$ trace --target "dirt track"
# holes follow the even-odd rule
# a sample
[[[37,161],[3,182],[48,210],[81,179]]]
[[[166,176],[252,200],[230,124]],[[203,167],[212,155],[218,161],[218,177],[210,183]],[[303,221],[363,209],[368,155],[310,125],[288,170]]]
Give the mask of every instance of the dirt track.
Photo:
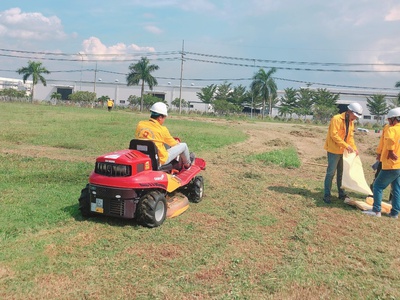
[[[267,123],[259,122],[255,123],[243,122],[228,122],[231,127],[236,127],[240,130],[244,130],[249,139],[242,143],[236,145],[232,145],[215,153],[208,153],[204,154],[205,158],[210,161],[214,159],[220,162],[223,156],[225,160],[230,160],[223,153],[230,153],[232,157],[237,157],[240,159],[235,163],[239,163],[241,157],[250,154],[266,152],[293,146],[297,149],[302,165],[298,170],[288,170],[289,173],[294,172],[293,176],[298,176],[304,178],[308,177],[321,182],[322,187],[326,169],[326,152],[323,148],[324,143],[328,126],[317,126],[305,124],[304,125],[283,123]],[[375,162],[375,149],[379,141],[380,133],[370,132],[369,133],[359,132],[354,133],[356,142],[364,168],[365,175],[368,183],[373,177],[373,171],[369,166]],[[220,176],[217,168],[215,176]],[[207,171],[214,171],[211,167]],[[216,159],[214,156],[221,157]]]

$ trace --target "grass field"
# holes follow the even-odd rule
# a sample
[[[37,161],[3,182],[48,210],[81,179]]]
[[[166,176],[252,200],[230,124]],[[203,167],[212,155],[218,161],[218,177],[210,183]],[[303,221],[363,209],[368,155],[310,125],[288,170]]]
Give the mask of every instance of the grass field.
[[[399,221],[387,218],[369,218],[336,199],[331,206],[322,202],[325,154],[322,148],[327,127],[239,120],[229,120],[172,115],[165,121],[171,132],[189,144],[190,150],[206,160],[207,168],[202,174],[205,179],[205,196],[202,202],[193,205],[181,216],[166,221],[161,227],[150,229],[139,226],[132,222],[107,218],[81,218],[78,208],[78,198],[94,165],[96,157],[107,152],[127,148],[137,122],[149,116],[125,110],[108,111],[95,109],[12,103],[0,103],[0,295],[0,299],[400,299]],[[366,167],[374,160],[373,153],[378,137],[372,134],[355,136]],[[366,178],[370,181],[374,173],[365,167]],[[349,193],[352,197],[363,199],[363,195]]]

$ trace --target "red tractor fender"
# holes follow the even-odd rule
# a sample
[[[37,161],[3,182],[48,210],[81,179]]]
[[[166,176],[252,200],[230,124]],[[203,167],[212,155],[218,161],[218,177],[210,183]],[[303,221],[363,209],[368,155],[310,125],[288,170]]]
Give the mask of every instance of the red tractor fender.
[[[89,183],[104,186],[116,187],[121,188],[144,189],[152,189],[156,188],[159,189],[167,190],[168,182],[168,178],[166,173],[162,171],[154,171],[151,170],[147,171],[143,171],[133,176],[125,177],[108,177],[98,174],[93,171],[89,178]]]

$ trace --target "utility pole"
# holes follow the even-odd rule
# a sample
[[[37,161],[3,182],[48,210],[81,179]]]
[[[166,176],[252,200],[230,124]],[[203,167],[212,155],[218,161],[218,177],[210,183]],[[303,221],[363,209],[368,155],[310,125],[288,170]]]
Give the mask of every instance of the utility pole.
[[[253,114],[254,102],[254,91],[252,91],[252,96],[251,111],[251,118],[253,118]],[[255,59],[253,59],[253,66],[255,70]]]
[[[83,54],[80,52],[77,53],[81,56],[81,64],[80,79],[80,92],[82,89],[82,77],[83,61]]]
[[[182,42],[181,63],[181,67],[180,82],[179,102],[179,114],[181,114],[182,108],[182,89],[183,71],[184,53],[184,39]]]
[[[94,79],[94,93],[96,93],[96,87],[97,73],[97,60],[96,62],[95,72]]]

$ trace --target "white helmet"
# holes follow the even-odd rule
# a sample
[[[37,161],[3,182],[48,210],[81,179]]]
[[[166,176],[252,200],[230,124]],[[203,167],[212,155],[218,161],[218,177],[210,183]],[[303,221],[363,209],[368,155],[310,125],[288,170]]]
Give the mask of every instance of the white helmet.
[[[389,119],[395,117],[400,117],[400,107],[397,107],[392,109],[388,112],[387,119]]]
[[[156,102],[151,106],[150,111],[161,115],[168,116],[168,110],[166,104],[162,102]]]
[[[350,103],[347,108],[348,108],[348,110],[352,111],[357,118],[360,118],[362,115],[362,111],[363,111],[362,107],[359,103],[353,102],[355,103]]]

